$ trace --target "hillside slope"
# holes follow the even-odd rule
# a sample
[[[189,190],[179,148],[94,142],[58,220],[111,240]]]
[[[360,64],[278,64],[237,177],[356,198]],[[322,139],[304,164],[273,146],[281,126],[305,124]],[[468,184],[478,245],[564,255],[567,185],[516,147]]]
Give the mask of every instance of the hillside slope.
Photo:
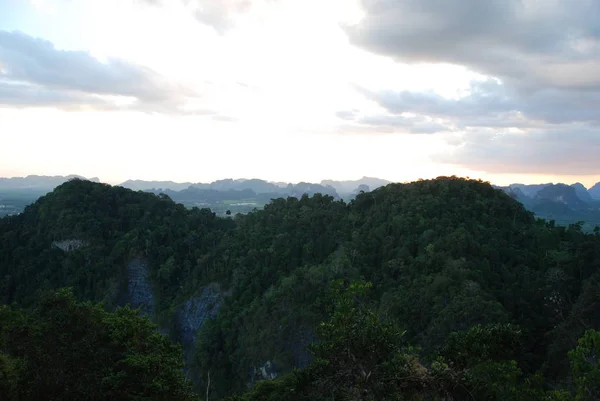
[[[568,366],[565,355],[586,328],[599,328],[596,316],[587,312],[600,306],[592,281],[600,270],[600,235],[584,235],[580,226],[560,227],[538,220],[512,197],[484,182],[449,177],[404,184],[393,184],[359,195],[348,204],[320,194],[309,197],[276,199],[261,210],[231,218],[218,218],[209,209],[187,209],[165,197],[79,180],[65,183],[18,215],[0,220],[0,301],[30,305],[42,292],[70,285],[80,299],[104,300],[108,307],[128,303],[139,306],[177,340],[184,342],[191,375],[201,387],[209,370],[214,397],[242,391],[254,380],[277,377],[297,366],[306,366],[312,358],[305,345],[315,340],[315,327],[330,313],[327,285],[337,279],[348,281],[363,279],[374,284],[368,305],[406,329],[407,340],[424,348],[426,355],[434,355],[451,332],[467,330],[475,324],[512,323],[523,327],[525,334],[518,358],[525,372],[542,370],[553,380],[559,380]]]

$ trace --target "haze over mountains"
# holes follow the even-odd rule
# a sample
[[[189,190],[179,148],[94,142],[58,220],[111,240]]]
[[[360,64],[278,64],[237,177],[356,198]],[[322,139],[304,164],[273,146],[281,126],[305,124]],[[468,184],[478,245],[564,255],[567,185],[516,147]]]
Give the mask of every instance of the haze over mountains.
[[[132,179],[123,182],[118,185],[133,190],[165,190],[180,191],[192,187],[202,189],[209,189],[221,191],[226,190],[238,190],[251,189],[257,193],[280,192],[282,188],[289,188],[295,184],[284,182],[273,182],[260,179],[234,179],[228,178],[206,183],[179,182],[169,181],[152,181]],[[100,182],[98,177],[88,178],[75,174],[64,176],[51,176],[31,175],[24,177],[14,177],[8,178],[0,177],[0,190],[11,189],[24,189],[51,190],[63,183],[74,178],[84,179],[95,182]],[[364,177],[360,179],[343,181],[335,180],[323,180],[318,184],[314,184],[303,182],[298,183],[299,186],[319,185],[323,187],[332,187],[340,194],[352,194],[359,186],[366,186],[371,190],[392,183],[390,181],[378,178]]]
[[[181,182],[169,181],[154,181],[131,179],[117,185],[134,190],[162,190],[181,191],[191,187],[201,189],[209,189],[218,191],[250,189],[257,193],[266,193],[279,192],[283,189],[293,187],[292,183],[266,181],[261,179],[234,179],[228,178],[206,183]],[[84,179],[95,182],[101,182],[97,177],[88,178],[73,174],[66,176],[54,176],[32,175],[24,177],[14,177],[8,178],[0,177],[0,190],[13,189],[23,189],[52,190],[57,186],[73,178]],[[300,182],[296,186],[315,186],[315,190],[321,188],[319,186],[332,188],[340,195],[356,193],[358,189],[369,191],[388,184],[393,181],[366,176],[356,180],[336,180],[324,179],[319,184]],[[528,198],[534,198],[544,188],[552,185],[567,186],[567,184],[557,183],[525,184],[516,183],[506,186],[494,186],[507,191],[517,192]],[[578,198],[585,202],[600,200],[600,181],[588,189],[581,183],[571,184]]]
[[[78,175],[58,176],[30,175],[25,177],[12,177],[10,178],[0,177],[0,190],[13,189],[51,190],[63,183],[74,178],[84,179],[95,182],[101,182],[97,177],[90,178],[86,178]]]
[[[171,181],[158,181],[128,180],[118,185],[120,186],[135,190],[166,190],[179,191],[190,188],[205,189],[209,189],[219,191],[225,191],[234,190],[238,191],[250,189],[258,194],[267,193],[290,192],[294,192],[300,189],[305,188],[308,193],[320,191],[324,194],[328,192],[336,196],[341,196],[356,193],[359,187],[367,191],[389,184],[391,181],[377,178],[367,177],[360,178],[362,179],[341,181],[333,180],[322,180],[319,184],[302,182],[297,184],[278,182],[272,182],[259,179],[224,179],[215,181],[211,183],[190,183],[192,182],[179,183]],[[333,188],[335,194],[331,193]]]

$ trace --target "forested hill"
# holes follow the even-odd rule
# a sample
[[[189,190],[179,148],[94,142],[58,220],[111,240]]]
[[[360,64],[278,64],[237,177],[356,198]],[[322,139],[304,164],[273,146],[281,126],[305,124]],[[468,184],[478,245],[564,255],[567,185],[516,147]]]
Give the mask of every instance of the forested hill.
[[[27,208],[21,215],[0,219],[0,301],[29,307],[48,291],[71,286],[77,299],[103,301],[108,309],[128,303],[141,307],[172,339],[183,343],[189,374],[198,388],[207,389],[209,371],[211,400],[248,390],[248,385],[262,379],[278,379],[245,395],[245,399],[275,399],[294,390],[300,399],[318,399],[315,392],[336,387],[339,399],[354,399],[356,388],[372,396],[378,392],[445,392],[459,399],[510,399],[525,382],[542,392],[531,399],[558,385],[575,394],[579,385],[577,373],[572,375],[567,352],[574,348],[586,329],[600,329],[600,233],[584,234],[579,226],[560,227],[534,218],[519,202],[484,182],[448,177],[405,184],[392,184],[356,196],[350,203],[319,195],[274,200],[261,210],[229,218],[216,217],[209,209],[187,209],[166,197],[80,180],[68,181]],[[389,369],[402,359],[396,379],[405,374],[421,379],[404,387],[396,382],[388,387]],[[370,287],[369,293],[361,296],[360,309],[345,307],[344,291]],[[344,364],[372,367],[372,371],[338,377]],[[362,345],[374,348],[359,348],[348,361],[335,359]],[[304,370],[289,375],[294,366]]]

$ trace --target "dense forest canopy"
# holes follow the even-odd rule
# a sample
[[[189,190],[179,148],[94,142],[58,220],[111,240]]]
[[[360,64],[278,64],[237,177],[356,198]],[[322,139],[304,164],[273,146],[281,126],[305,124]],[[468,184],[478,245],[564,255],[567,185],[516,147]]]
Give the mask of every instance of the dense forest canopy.
[[[55,293],[45,295],[30,312],[4,306],[0,307],[0,391],[1,400],[99,400],[191,400],[195,398],[190,385],[181,372],[183,365],[180,347],[158,332],[153,324],[128,307],[118,309],[112,313],[106,312],[102,306],[89,303],[79,303],[69,290],[60,290]]]
[[[451,177],[391,185],[357,195],[350,203],[320,194],[274,199],[261,210],[229,218],[218,217],[210,209],[186,208],[164,196],[79,180],[68,181],[27,208],[22,214],[0,219],[0,302],[18,305],[33,322],[43,320],[37,312],[39,302],[63,287],[71,287],[74,300],[100,302],[109,315],[128,303],[140,307],[172,340],[183,344],[186,374],[199,392],[207,392],[209,398],[274,399],[465,399],[490,400],[595,399],[600,383],[598,362],[600,318],[600,231],[586,234],[579,223],[563,227],[538,219],[508,194],[484,182]],[[28,356],[20,354],[1,342],[6,367],[26,363]],[[12,367],[4,377],[17,377],[21,371]],[[243,396],[253,383],[259,384]]]

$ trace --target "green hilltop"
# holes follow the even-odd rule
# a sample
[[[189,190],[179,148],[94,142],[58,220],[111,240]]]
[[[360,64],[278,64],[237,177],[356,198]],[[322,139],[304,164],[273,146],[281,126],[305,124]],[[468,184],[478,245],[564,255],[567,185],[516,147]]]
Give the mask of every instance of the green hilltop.
[[[218,217],[210,209],[186,208],[167,197],[78,179],[66,182],[25,209],[24,213],[0,219],[0,302],[41,321],[38,303],[65,287],[71,287],[74,300],[100,302],[109,315],[130,304],[154,322],[161,333],[182,344],[186,375],[202,397],[252,400],[301,399],[371,400],[404,399],[549,400],[596,399],[600,385],[600,369],[594,355],[600,356],[600,279],[600,232],[585,233],[579,223],[564,228],[536,218],[510,195],[484,182],[451,177],[390,185],[358,194],[350,203],[322,194],[274,199],[262,209],[232,217]],[[14,352],[0,328],[0,357],[5,354],[14,375],[21,360],[26,366],[29,356]],[[176,399],[155,397],[148,391],[143,399]],[[15,378],[10,391],[20,392]]]

